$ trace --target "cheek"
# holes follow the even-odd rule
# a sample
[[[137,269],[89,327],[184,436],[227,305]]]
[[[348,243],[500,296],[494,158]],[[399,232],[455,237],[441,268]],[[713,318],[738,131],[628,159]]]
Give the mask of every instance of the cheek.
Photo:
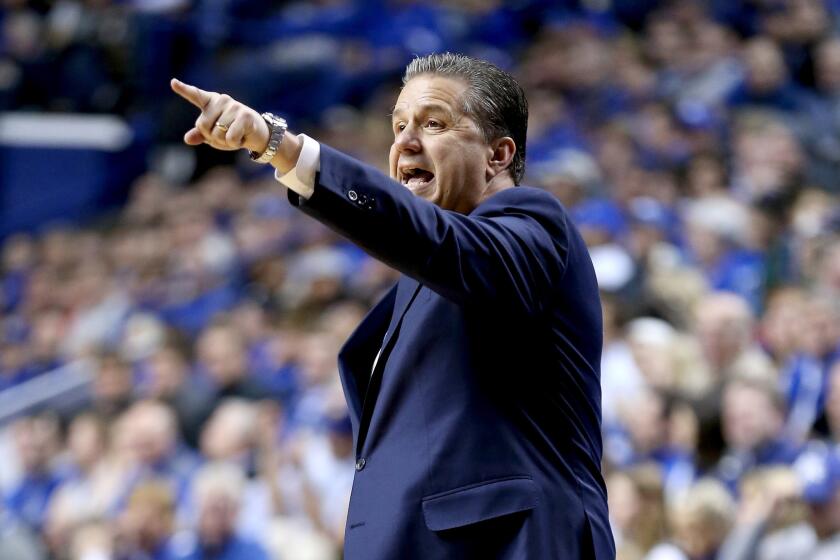
[[[389,163],[389,171],[391,178],[396,179],[396,168],[398,156],[398,153],[394,145],[392,143],[389,153],[388,161]]]

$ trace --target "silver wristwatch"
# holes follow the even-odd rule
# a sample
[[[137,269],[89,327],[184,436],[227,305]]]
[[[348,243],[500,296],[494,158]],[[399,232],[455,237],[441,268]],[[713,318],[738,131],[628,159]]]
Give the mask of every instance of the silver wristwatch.
[[[287,130],[287,123],[284,119],[269,112],[265,112],[260,116],[265,120],[269,127],[270,133],[268,144],[265,150],[262,154],[253,151],[249,151],[251,160],[261,164],[268,163],[274,158]]]

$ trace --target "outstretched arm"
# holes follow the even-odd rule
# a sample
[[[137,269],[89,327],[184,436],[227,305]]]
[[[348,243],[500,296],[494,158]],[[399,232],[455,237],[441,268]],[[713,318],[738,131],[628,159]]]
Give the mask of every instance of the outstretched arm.
[[[539,314],[553,289],[552,285],[562,277],[568,258],[570,235],[565,215],[556,199],[544,192],[525,188],[509,189],[495,198],[495,204],[479,208],[470,216],[445,210],[412,194],[409,190],[371,167],[323,146],[320,153],[317,183],[304,196],[291,195],[292,201],[304,211],[345,236],[379,259],[430,287],[448,299],[461,303],[480,305],[490,300],[517,313]],[[173,80],[172,87],[176,92],[201,110],[195,125],[185,136],[185,142],[194,146],[203,142],[219,149],[230,150],[245,148],[260,153],[267,147],[269,127],[257,112],[225,95],[210,92]],[[284,174],[296,167],[303,147],[303,139],[288,132],[271,164]]]

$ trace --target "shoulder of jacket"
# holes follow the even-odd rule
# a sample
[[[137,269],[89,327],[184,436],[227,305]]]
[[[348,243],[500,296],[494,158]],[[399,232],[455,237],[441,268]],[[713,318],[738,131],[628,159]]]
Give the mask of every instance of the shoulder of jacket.
[[[527,210],[550,214],[558,213],[565,214],[565,211],[560,201],[552,194],[542,189],[525,186],[518,186],[505,189],[494,195],[481,204],[476,210],[477,215],[496,211],[501,207],[520,207]]]

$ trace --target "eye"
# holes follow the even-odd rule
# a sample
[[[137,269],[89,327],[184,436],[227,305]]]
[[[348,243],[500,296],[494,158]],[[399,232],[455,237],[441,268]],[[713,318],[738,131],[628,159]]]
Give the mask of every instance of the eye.
[[[394,123],[394,128],[395,132],[399,132],[403,131],[406,127],[405,123],[396,123],[395,125]]]
[[[443,126],[441,122],[435,119],[429,119],[427,122],[426,126],[430,128],[440,128]]]

